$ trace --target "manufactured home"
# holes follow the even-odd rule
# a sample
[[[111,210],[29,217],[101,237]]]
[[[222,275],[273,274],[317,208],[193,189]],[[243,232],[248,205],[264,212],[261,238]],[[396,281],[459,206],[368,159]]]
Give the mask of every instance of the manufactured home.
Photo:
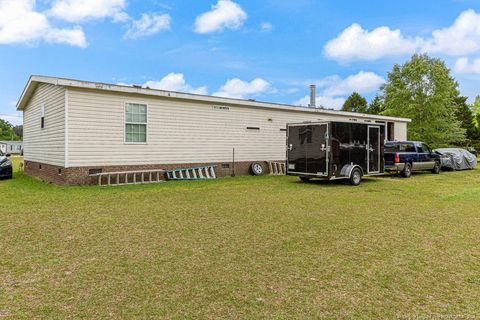
[[[6,154],[21,154],[23,148],[22,145],[22,141],[0,141],[0,151],[1,151]]]
[[[87,184],[96,181],[92,176],[99,173],[141,170],[186,168],[203,165],[215,165],[216,176],[247,174],[252,163],[256,162],[266,166],[266,161],[286,162],[286,123],[310,121],[348,121],[381,125],[385,127],[385,137],[389,140],[406,140],[408,119],[345,112],[309,107],[301,107],[288,105],[157,90],[135,86],[125,86],[41,76],[31,76],[16,106],[24,115],[24,150],[25,172],[59,184]]]

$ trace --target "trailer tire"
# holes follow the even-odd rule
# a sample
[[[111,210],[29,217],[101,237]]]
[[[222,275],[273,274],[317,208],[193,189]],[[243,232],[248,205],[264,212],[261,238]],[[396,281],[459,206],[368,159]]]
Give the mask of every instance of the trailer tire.
[[[251,164],[250,169],[251,174],[255,176],[260,176],[264,174],[264,171],[263,166],[259,163],[256,162]]]
[[[350,176],[349,181],[350,185],[355,186],[361,185],[360,184],[362,180],[362,173],[360,169],[358,168],[354,168],[351,173]]]
[[[299,177],[302,182],[308,182],[312,179],[309,177],[301,176]]]
[[[411,163],[405,163],[405,167],[404,168],[401,172],[401,176],[405,178],[410,178],[412,173],[412,167]]]

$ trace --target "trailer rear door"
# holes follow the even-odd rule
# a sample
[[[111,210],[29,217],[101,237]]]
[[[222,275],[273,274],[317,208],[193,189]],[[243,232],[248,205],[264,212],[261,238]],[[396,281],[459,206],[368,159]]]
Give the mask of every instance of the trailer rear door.
[[[369,174],[376,173],[380,173],[381,169],[381,158],[383,145],[381,139],[381,135],[380,126],[368,126],[368,138],[367,149],[368,157],[367,155],[368,163],[367,165]]]
[[[313,176],[328,176],[327,168],[328,162],[328,123],[312,124],[288,125],[287,152],[287,174]]]

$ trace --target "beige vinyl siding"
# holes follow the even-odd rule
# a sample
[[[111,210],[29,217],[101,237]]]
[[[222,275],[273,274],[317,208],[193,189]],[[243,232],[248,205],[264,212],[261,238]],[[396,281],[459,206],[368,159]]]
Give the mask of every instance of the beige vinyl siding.
[[[285,158],[286,132],[279,130],[285,128],[287,122],[297,122],[323,120],[347,120],[351,117],[335,116],[303,111],[277,110],[229,105],[224,105],[230,110],[218,110],[210,103],[175,100],[166,98],[103,92],[91,90],[69,88],[68,114],[69,118],[69,163],[70,167],[83,166],[155,164],[227,162],[232,160],[232,152],[235,147],[235,161],[247,161],[280,160]],[[146,103],[148,108],[147,144],[125,144],[124,139],[124,106],[125,102],[138,103]],[[247,127],[257,127],[261,130],[248,130]]]
[[[39,84],[24,111],[24,154],[25,160],[60,166],[64,166],[65,158],[65,88],[61,86],[57,86],[50,84]],[[45,104],[45,127],[41,130],[41,105]]]
[[[407,139],[407,124],[405,123],[395,123],[395,130],[394,134],[395,136],[395,140],[400,141],[406,141]]]

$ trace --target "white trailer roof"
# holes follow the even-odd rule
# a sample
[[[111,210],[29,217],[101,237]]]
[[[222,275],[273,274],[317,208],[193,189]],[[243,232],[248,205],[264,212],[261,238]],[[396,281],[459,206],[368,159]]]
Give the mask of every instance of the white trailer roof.
[[[263,102],[252,100],[236,99],[177,92],[153,89],[136,86],[129,86],[96,82],[85,81],[55,77],[32,75],[26,85],[17,104],[17,110],[23,110],[28,103],[38,84],[44,83],[67,87],[85,89],[133,94],[161,97],[169,99],[206,102],[223,105],[238,105],[246,107],[298,111],[313,113],[349,116],[356,118],[361,118],[376,119],[385,121],[406,122],[411,122],[411,119],[349,112],[317,108],[311,108],[277,103]]]

